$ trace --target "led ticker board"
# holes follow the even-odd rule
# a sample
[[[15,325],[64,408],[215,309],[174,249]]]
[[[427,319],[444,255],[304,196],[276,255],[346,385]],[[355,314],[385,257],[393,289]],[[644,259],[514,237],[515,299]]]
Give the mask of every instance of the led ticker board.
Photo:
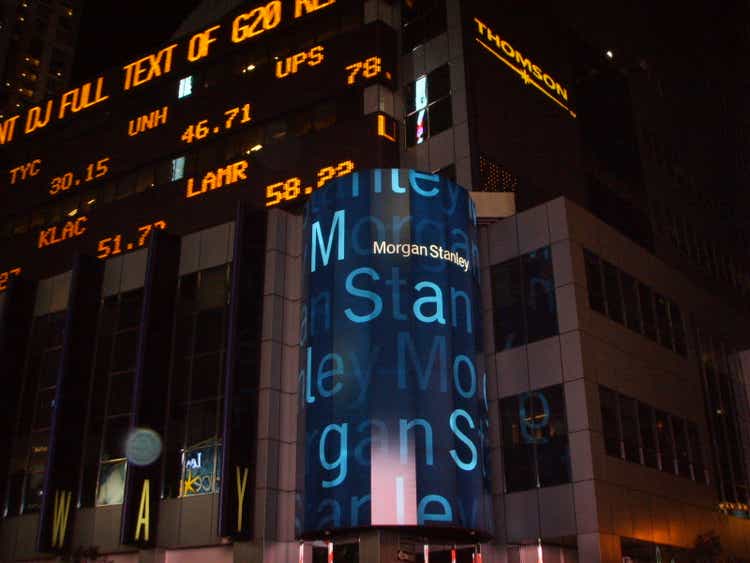
[[[90,113],[68,119],[68,106],[64,104],[62,125],[73,125],[69,130],[41,127],[34,135],[7,144],[8,156],[4,170],[0,170],[0,203],[5,210],[26,209],[77,190],[97,186],[154,161],[160,155],[190,153],[213,141],[255,125],[260,126],[277,117],[326,99],[332,99],[348,90],[358,90],[374,82],[394,85],[395,50],[392,31],[379,21],[347,34],[338,35],[311,48],[294,51],[294,37],[289,38],[290,55],[274,55],[268,50],[263,61],[257,60],[258,54],[233,44],[219,46],[195,66],[190,64],[178,73],[176,63],[182,43],[166,47],[152,55],[152,64],[171,69],[151,78],[145,62],[125,73],[125,91],[91,106]],[[193,76],[190,95],[178,99],[180,77]],[[89,119],[95,125],[82,127],[75,133],[76,125]],[[225,59],[234,63],[228,64],[215,54],[229,50]],[[94,85],[84,91],[93,95],[98,91]],[[223,65],[220,73],[214,67]]]
[[[98,77],[28,110],[22,115],[11,115],[0,122],[0,145],[6,145],[17,139],[96,106],[164,77],[172,75],[177,70],[225,53],[230,46],[257,40],[285,24],[309,18],[320,12],[334,8],[338,0],[272,0],[267,3],[257,5],[232,16],[219,24],[204,29],[179,42],[173,43],[126,64],[117,70]]]
[[[427,536],[434,527],[468,537],[487,537],[492,530],[486,383],[481,351],[481,314],[475,208],[466,190],[441,177],[409,170],[380,169],[355,172],[314,193],[306,205],[303,309],[300,329],[301,369],[299,376],[300,442],[305,444],[299,474],[298,536],[316,538],[321,532],[375,526],[417,527]]]
[[[70,269],[74,255],[79,252],[106,259],[144,248],[154,230],[161,229],[181,235],[234,219],[236,206],[241,201],[258,208],[296,205],[329,181],[351,173],[361,167],[370,168],[384,162],[395,162],[398,157],[397,146],[377,133],[377,115],[351,122],[342,122],[320,132],[304,141],[293,139],[267,147],[242,159],[195,173],[162,187],[152,189],[86,212],[72,214],[56,224],[13,237],[0,247],[0,293],[6,289],[11,278],[22,273],[31,279],[43,278]],[[361,139],[360,143],[340,145],[341,137]]]

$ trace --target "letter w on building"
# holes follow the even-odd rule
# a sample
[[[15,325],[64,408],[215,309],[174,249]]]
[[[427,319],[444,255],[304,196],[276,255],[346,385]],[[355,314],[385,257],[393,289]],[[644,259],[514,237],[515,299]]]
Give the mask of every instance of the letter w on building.
[[[72,495],[72,491],[58,491],[55,492],[54,503],[53,528],[52,533],[52,547],[62,548],[65,540],[66,533],[69,514]]]

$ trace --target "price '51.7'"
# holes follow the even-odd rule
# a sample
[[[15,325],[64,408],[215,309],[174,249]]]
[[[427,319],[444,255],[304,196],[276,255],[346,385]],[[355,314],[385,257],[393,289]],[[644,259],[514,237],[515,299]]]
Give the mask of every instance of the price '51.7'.
[[[98,243],[98,252],[97,257],[103,259],[120,254],[124,251],[133,250],[144,246],[153,229],[166,229],[167,225],[165,221],[160,220],[153,223],[144,225],[138,227],[138,235],[131,241],[123,241],[123,235],[119,233],[107,238],[101,239]]]

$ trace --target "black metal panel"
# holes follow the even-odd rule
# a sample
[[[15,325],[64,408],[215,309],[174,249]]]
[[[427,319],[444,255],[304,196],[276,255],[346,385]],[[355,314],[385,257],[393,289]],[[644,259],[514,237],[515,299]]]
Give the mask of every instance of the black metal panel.
[[[79,482],[79,476],[89,387],[92,370],[93,353],[104,268],[103,262],[91,256],[79,255],[75,259],[65,323],[63,346],[56,386],[47,469],[45,474],[44,489],[37,540],[37,549],[42,552],[63,552],[69,547]]]
[[[263,291],[267,213],[263,210],[240,206],[237,213],[232,270],[232,282],[227,349],[222,465],[223,470],[218,529],[219,536],[248,540],[252,535],[253,495],[255,479],[257,422],[257,399],[260,363]]]
[[[164,407],[168,389],[170,352],[180,252],[180,238],[158,230],[154,234],[150,243],[146,274],[133,397],[132,429],[148,429],[163,437],[167,412]],[[128,459],[121,527],[121,543],[146,547],[155,545],[162,472],[162,453],[149,465],[136,465],[133,458]]]
[[[0,436],[12,437],[17,415],[17,409],[22,383],[24,360],[26,356],[33,313],[34,299],[36,292],[36,283],[19,278],[13,278],[5,296],[5,302],[0,314],[0,381],[3,391],[0,395]],[[5,483],[8,473],[12,441],[6,438],[0,446],[0,482]],[[0,510],[5,504],[5,487],[0,487]]]

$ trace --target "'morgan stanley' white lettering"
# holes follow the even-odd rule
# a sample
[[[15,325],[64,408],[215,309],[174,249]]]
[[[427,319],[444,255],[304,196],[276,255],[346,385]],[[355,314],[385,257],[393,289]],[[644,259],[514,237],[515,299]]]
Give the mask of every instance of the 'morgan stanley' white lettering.
[[[402,243],[390,243],[383,241],[373,241],[372,254],[400,255],[407,259],[411,256],[426,256],[450,262],[458,266],[466,273],[470,266],[469,260],[458,253],[447,249],[439,245],[435,244],[426,245]]]

